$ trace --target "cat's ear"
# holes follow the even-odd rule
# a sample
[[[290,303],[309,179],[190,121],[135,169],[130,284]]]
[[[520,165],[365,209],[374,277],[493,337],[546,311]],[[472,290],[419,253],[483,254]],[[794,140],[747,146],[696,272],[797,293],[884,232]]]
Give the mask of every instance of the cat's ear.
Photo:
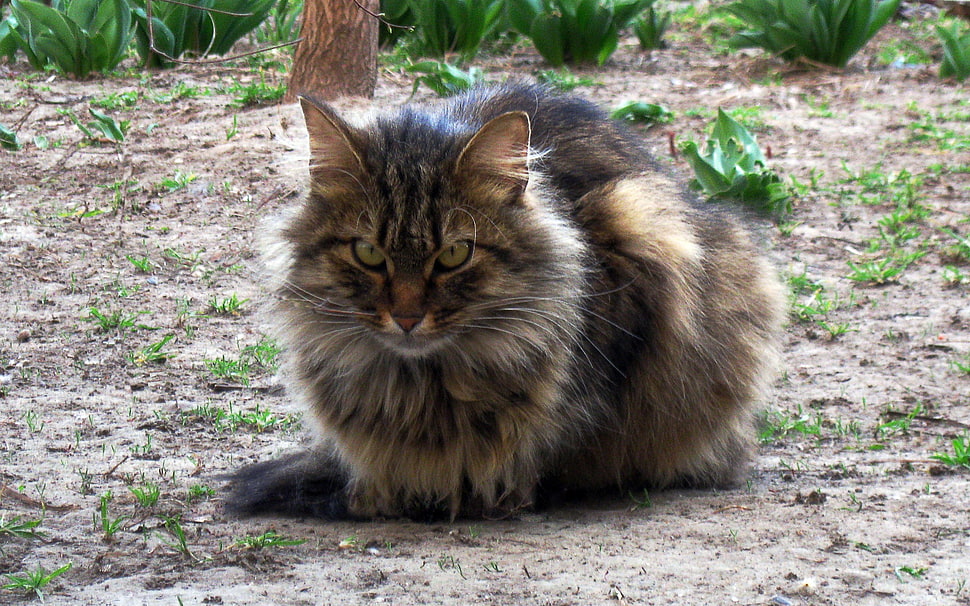
[[[310,153],[310,170],[315,185],[323,187],[341,186],[352,187],[358,186],[364,173],[364,166],[353,129],[328,106],[300,96],[300,101],[309,137]]]
[[[518,199],[527,187],[529,179],[529,169],[528,164],[531,127],[528,114],[519,110],[503,114],[493,119],[480,128],[464,148],[459,157],[456,168],[456,174],[459,179],[472,184],[486,187],[490,195],[505,200]]]

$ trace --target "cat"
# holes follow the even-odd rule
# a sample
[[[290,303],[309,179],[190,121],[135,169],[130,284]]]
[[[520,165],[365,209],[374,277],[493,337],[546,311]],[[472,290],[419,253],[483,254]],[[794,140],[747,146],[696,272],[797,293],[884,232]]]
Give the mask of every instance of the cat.
[[[686,194],[628,132],[592,103],[524,82],[475,89],[429,106],[407,105],[354,126],[322,102],[300,98],[310,141],[310,193],[285,221],[275,240],[274,317],[292,394],[304,402],[319,427],[319,443],[307,450],[244,468],[234,476],[228,510],[243,515],[272,512],[334,519],[388,517],[502,517],[533,507],[544,494],[647,487],[731,485],[752,456],[755,405],[774,369],[786,301],[774,271],[734,213]]]

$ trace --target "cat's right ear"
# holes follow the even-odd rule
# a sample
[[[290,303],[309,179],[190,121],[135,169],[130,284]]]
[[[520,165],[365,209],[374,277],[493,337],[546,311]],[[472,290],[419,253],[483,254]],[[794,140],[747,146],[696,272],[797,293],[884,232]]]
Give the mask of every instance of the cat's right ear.
[[[355,188],[359,187],[364,173],[364,166],[353,129],[326,104],[316,102],[301,95],[299,99],[302,108],[309,137],[310,153],[310,171],[315,187],[329,188],[336,187]]]

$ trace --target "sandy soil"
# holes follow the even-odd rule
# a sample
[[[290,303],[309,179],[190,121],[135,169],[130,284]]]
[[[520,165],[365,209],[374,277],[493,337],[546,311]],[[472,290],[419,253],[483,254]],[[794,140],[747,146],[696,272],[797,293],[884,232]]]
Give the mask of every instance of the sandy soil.
[[[668,153],[668,133],[697,139],[716,108],[759,108],[746,114],[777,171],[806,185],[789,226],[761,225],[770,253],[798,291],[794,302],[827,311],[802,320],[793,312],[785,340],[786,366],[765,406],[768,432],[747,485],[731,491],[674,491],[577,503],[510,521],[431,524],[391,521],[357,524],[278,519],[228,520],[221,510],[221,473],[300,444],[305,430],[273,371],[246,352],[262,341],[256,237],[260,224],[300,195],[305,131],[294,105],[235,107],[229,86],[261,77],[246,67],[192,68],[83,82],[27,73],[20,64],[0,68],[0,122],[19,130],[24,150],[0,153],[0,512],[4,524],[42,519],[40,539],[0,534],[0,572],[9,574],[74,565],[43,589],[48,604],[639,604],[970,604],[970,470],[933,460],[970,426],[970,346],[970,287],[955,272],[970,273],[953,235],[970,233],[970,97],[966,86],[938,81],[934,67],[888,68],[875,59],[876,51],[908,33],[894,24],[843,72],[802,71],[754,54],[716,55],[691,36],[673,36],[671,48],[647,56],[628,43],[604,69],[573,70],[598,82],[577,91],[610,108],[631,99],[663,103],[677,114],[673,124],[641,131],[648,144],[686,178],[686,164]],[[129,92],[135,104],[103,111],[131,123],[125,144],[90,145],[62,111],[70,110],[86,123],[91,103]],[[881,284],[852,281],[850,264],[924,252],[896,278]],[[533,53],[519,50],[480,61],[491,80],[543,68]],[[375,103],[401,104],[410,92],[410,78],[385,69]],[[926,208],[891,249],[887,218],[900,206]],[[251,362],[246,384],[212,373],[218,359]],[[239,541],[269,532],[304,543],[258,547]],[[132,490],[161,489],[158,503],[143,507]],[[16,604],[34,599],[2,589],[0,602]],[[233,295],[245,302],[235,311],[212,306]]]

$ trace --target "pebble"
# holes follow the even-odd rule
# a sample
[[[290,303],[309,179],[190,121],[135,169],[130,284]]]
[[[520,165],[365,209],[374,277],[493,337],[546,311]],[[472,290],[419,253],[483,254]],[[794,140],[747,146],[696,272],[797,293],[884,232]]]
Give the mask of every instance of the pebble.
[[[21,343],[27,342],[30,339],[31,335],[30,331],[28,329],[24,329],[17,333],[16,340]]]

